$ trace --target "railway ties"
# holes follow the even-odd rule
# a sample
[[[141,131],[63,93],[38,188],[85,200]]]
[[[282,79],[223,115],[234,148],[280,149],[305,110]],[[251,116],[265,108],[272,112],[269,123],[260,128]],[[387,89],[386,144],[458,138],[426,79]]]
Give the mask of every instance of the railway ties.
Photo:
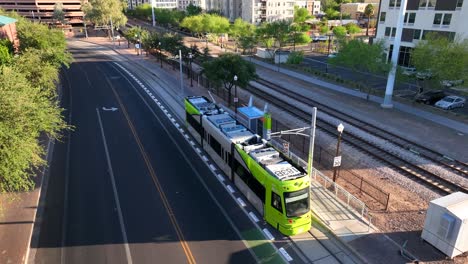
[[[345,120],[347,123],[364,131],[371,135],[381,138],[403,149],[406,149],[414,154],[426,159],[443,168],[456,174],[461,177],[468,179],[468,164],[449,157],[417,143],[408,140],[389,131],[380,128],[371,124],[358,119],[350,115],[328,107],[320,103],[309,98],[304,98],[304,96],[292,91],[284,92],[285,88],[266,80],[261,79],[257,81],[267,87],[276,91],[287,95],[296,100],[308,105],[319,107],[320,111],[340,120]]]
[[[388,131],[385,131],[373,125],[357,119],[349,115],[330,108],[293,91],[289,91],[283,87],[266,80],[260,79],[257,82],[264,86],[288,97],[310,106],[315,106],[320,108],[321,112],[325,113],[335,118],[343,121],[366,132],[370,135],[384,140],[392,144],[430,161],[437,165],[450,171],[461,177],[468,178],[468,164],[447,157],[433,150],[401,137]],[[457,191],[461,191],[468,192],[468,187],[460,185],[434,173],[410,161],[406,160],[398,155],[352,133],[347,133],[345,141],[360,151],[365,153],[389,165],[401,173],[441,193],[448,194]],[[247,88],[250,92],[289,113],[307,122],[310,114],[294,105],[279,97],[276,97],[264,91]],[[330,135],[335,135],[336,128],[322,119],[317,118],[317,127]]]

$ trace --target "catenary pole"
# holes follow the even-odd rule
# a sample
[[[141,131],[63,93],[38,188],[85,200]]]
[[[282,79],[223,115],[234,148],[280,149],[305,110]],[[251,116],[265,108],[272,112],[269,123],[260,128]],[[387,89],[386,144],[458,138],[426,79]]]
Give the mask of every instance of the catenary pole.
[[[312,109],[312,118],[310,130],[309,145],[309,154],[308,156],[307,171],[310,178],[312,176],[313,160],[314,142],[315,138],[316,118],[317,109],[318,108],[314,107]]]

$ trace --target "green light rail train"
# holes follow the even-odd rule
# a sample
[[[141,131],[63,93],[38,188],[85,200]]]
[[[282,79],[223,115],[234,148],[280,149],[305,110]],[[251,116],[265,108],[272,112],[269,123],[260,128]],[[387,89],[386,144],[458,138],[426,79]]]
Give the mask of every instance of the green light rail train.
[[[258,211],[268,223],[283,234],[288,236],[306,232],[310,229],[311,225],[310,199],[309,194],[310,180],[305,170],[301,167],[295,164],[280,152],[275,149],[269,142],[251,131],[214,103],[201,96],[191,96],[185,98],[186,126],[203,148]]]

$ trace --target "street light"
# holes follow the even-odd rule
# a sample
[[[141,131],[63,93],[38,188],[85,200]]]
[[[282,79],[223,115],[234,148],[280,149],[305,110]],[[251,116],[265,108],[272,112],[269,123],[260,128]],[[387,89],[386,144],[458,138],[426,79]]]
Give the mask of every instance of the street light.
[[[238,76],[236,75],[234,75],[233,80],[234,80],[235,92],[235,99],[234,97],[235,103],[235,114],[237,115],[238,102],[237,91],[237,84]]]
[[[162,62],[162,53],[161,46],[161,42],[159,42],[158,45],[159,52],[160,64],[161,69],[163,67]]]
[[[137,43],[136,42],[135,47],[137,55],[139,55],[139,47],[140,43],[139,45],[140,40],[139,39],[138,34],[135,34],[135,38]]]
[[[192,68],[192,64],[193,54],[191,53],[187,54],[189,55],[189,72],[190,82],[190,86],[193,87]]]
[[[333,166],[334,167],[333,182],[336,182],[337,171],[337,167],[341,166],[341,156],[338,156],[340,152],[339,153],[340,148],[340,144],[343,130],[344,130],[344,126],[341,122],[337,127],[337,131],[339,132],[338,137],[336,153]]]

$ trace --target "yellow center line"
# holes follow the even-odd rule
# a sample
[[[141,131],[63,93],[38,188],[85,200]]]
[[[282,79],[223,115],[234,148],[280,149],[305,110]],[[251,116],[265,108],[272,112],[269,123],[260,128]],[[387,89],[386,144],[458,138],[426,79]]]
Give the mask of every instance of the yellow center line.
[[[153,167],[140,139],[132,122],[131,121],[126,109],[121,100],[120,97],[112,84],[109,80],[107,76],[104,77],[112,90],[123,113],[126,119],[130,129],[137,144],[139,148],[141,154],[158,192],[160,196],[167,213],[176,232],[179,239],[181,245],[187,258],[188,263],[192,264],[196,263],[195,259],[190,249],[188,244],[185,239],[175,216],[167,198],[161,185],[157,177]]]

